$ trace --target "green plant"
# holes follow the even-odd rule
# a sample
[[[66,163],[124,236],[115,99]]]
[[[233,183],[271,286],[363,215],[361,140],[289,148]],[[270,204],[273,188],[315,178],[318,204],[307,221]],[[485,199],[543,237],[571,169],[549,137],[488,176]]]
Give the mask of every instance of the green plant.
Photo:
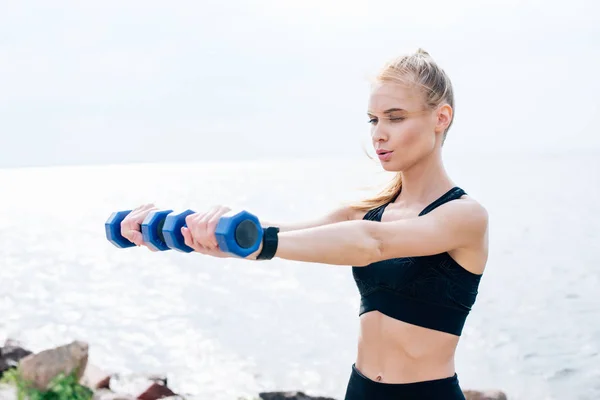
[[[91,400],[93,396],[93,391],[78,382],[75,372],[69,375],[60,374],[51,381],[46,391],[41,391],[33,387],[21,377],[18,369],[14,368],[7,371],[5,371],[0,382],[16,386],[17,392],[18,400]]]

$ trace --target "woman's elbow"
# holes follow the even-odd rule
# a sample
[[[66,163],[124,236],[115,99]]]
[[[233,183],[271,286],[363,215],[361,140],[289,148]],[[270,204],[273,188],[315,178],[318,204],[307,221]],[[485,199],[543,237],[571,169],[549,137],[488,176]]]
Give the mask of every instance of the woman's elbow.
[[[373,238],[369,238],[364,242],[364,246],[360,250],[360,254],[357,258],[357,262],[354,266],[360,267],[364,267],[376,262],[383,260],[383,247],[381,242]]]

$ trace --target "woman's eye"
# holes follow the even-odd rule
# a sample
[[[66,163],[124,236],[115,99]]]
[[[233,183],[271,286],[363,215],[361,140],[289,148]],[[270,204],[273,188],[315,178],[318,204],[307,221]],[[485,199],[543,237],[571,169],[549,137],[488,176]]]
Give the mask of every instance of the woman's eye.
[[[373,118],[369,119],[368,123],[371,124],[373,124],[377,122],[377,119],[376,118]]]
[[[390,117],[389,120],[392,121],[402,121],[406,118],[402,117]]]

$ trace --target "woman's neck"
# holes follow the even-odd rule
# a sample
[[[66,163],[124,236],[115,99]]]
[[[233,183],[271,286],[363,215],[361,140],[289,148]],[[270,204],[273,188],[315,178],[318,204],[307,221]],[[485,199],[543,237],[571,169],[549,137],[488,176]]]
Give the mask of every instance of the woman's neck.
[[[407,205],[412,205],[429,204],[454,186],[443,165],[441,154],[441,149],[438,149],[408,169],[402,172],[402,187],[401,192],[396,202],[400,201]]]

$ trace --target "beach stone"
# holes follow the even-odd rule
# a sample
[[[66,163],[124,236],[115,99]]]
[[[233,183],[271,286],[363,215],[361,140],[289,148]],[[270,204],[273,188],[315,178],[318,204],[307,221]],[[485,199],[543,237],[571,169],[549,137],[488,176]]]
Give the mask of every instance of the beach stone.
[[[298,392],[294,391],[295,392],[265,392],[259,393],[259,398],[262,400],[336,400],[332,398],[321,397],[317,397],[309,396],[302,392]]]
[[[109,387],[113,392],[125,394],[129,395],[139,400],[155,400],[178,395],[166,386],[166,377],[159,375],[129,374],[115,374],[110,377]]]
[[[13,339],[7,339],[4,344],[2,348],[0,348],[0,375],[7,370],[11,368],[17,367],[20,360],[29,355],[33,352],[22,347],[22,344],[17,341]]]
[[[54,348],[42,351],[36,354],[30,354],[19,361],[19,368],[23,379],[27,381],[31,382],[32,386],[41,391],[46,391],[51,380],[60,374],[69,375],[75,372],[76,380],[80,380],[87,366],[88,354],[88,343],[81,341],[73,341],[72,343]]]
[[[504,392],[496,390],[484,391],[467,390],[463,392],[467,400],[507,400],[507,396]]]
[[[154,373],[156,374],[142,374],[150,380],[163,385],[164,386],[168,386],[167,382],[167,376],[162,374],[158,374]]]

